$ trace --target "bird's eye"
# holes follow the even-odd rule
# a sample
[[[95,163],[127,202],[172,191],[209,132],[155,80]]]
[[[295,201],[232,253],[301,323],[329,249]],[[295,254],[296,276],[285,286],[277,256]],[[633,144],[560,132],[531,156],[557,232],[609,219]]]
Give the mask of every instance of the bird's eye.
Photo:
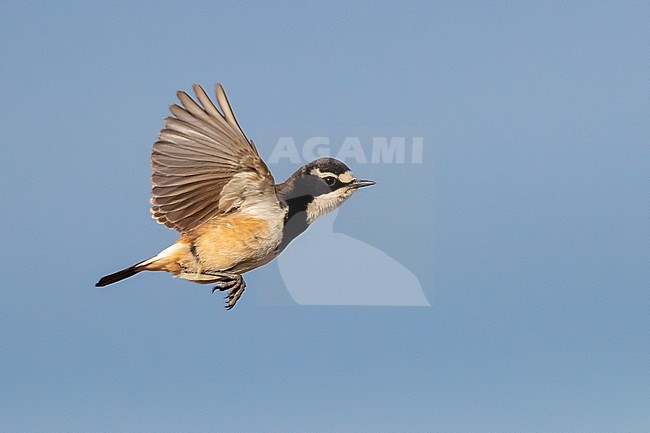
[[[331,176],[328,176],[324,178],[324,179],[327,184],[327,185],[332,186],[336,183],[336,178]]]

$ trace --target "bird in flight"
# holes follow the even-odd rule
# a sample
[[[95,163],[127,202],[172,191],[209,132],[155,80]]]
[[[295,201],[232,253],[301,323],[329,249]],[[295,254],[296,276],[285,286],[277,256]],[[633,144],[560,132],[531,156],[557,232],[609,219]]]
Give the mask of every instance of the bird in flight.
[[[180,90],[177,95],[181,105],[170,105],[171,116],[167,117],[151,152],[151,214],[157,222],[180,232],[179,240],[155,256],[102,278],[96,283],[97,287],[106,286],[144,271],[165,271],[195,283],[215,285],[212,291],[226,291],[226,309],[233,308],[246,287],[242,274],[268,263],[280,254],[290,242],[307,229],[318,217],[337,208],[361,187],[373,185],[374,181],[357,179],[343,162],[329,157],[319,158],[301,167],[284,182],[277,184],[252,141],[247,138],[237,122],[222,86],[215,84],[217,108],[200,85],[193,85],[196,100]]]

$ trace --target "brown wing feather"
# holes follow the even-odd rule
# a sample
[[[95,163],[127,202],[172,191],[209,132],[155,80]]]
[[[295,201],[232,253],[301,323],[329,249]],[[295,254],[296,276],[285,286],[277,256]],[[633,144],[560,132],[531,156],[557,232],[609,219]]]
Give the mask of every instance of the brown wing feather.
[[[168,227],[183,232],[191,229],[219,214],[232,211],[233,207],[245,200],[245,190],[255,190],[262,194],[272,195],[275,201],[274,180],[267,167],[260,157],[252,141],[248,140],[237,122],[221,85],[217,83],[215,91],[219,108],[215,106],[201,87],[197,85],[193,86],[198,103],[183,91],[176,93],[182,105],[170,105],[172,116],[165,119],[165,124],[152,148],[151,160],[152,204],[151,210],[153,218]],[[221,200],[224,189],[238,173],[251,175],[246,177],[249,183],[238,198],[238,189],[227,188],[227,199]]]

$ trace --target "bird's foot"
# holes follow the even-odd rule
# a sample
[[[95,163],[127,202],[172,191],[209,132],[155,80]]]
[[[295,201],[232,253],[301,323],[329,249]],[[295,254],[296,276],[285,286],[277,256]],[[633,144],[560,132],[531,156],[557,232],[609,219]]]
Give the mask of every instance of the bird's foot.
[[[222,279],[212,288],[212,293],[218,290],[221,291],[228,291],[225,299],[227,300],[225,308],[229,310],[233,308],[245,290],[246,284],[242,276],[238,274],[222,272],[205,272],[206,274],[219,277]]]

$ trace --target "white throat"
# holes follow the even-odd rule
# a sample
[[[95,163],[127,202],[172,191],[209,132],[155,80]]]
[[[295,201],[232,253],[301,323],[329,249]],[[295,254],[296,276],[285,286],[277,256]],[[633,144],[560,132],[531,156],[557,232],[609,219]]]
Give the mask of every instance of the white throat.
[[[351,189],[345,188],[341,188],[326,194],[315,197],[313,201],[307,205],[307,223],[310,224],[321,216],[336,209],[346,200],[351,196],[354,191]]]

